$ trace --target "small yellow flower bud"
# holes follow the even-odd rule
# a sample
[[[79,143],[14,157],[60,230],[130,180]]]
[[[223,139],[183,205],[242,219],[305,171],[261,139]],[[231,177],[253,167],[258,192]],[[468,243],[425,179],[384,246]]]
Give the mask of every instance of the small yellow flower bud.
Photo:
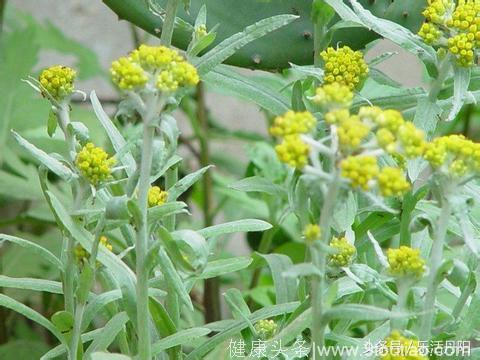
[[[360,145],[362,141],[367,137],[370,131],[369,127],[360,121],[358,116],[350,116],[349,118],[341,122],[338,128],[338,136],[340,145],[342,149],[353,150],[357,149]]]
[[[401,169],[394,167],[384,167],[380,172],[378,176],[378,182],[381,194],[386,197],[391,196],[396,196],[400,197],[410,190],[411,186],[409,182],[406,179],[405,175]]]
[[[312,101],[324,107],[329,109],[340,108],[347,108],[351,106],[353,98],[353,93],[349,87],[335,82],[336,83],[327,84],[316,89],[316,95],[312,99]]]
[[[325,63],[325,68],[324,81],[328,84],[336,83],[348,86],[352,90],[361,84],[366,77],[369,71],[368,67],[364,59],[363,54],[359,51],[353,51],[349,46],[344,46],[337,49],[330,47],[321,53],[321,57]]]
[[[277,329],[277,325],[275,321],[271,320],[259,320],[255,325],[255,330],[257,333],[260,339],[265,340],[267,340],[273,337]]]
[[[110,71],[111,76],[113,81],[120,89],[125,90],[131,90],[142,87],[148,82],[148,78],[142,67],[128,58],[122,57],[112,63]]]
[[[66,98],[71,95],[74,89],[73,85],[76,77],[76,72],[72,69],[68,67],[64,66],[56,65],[43,70],[39,77],[39,81],[43,88],[42,91],[47,91],[54,99],[59,100]]]
[[[316,124],[316,119],[310,112],[306,111],[300,112],[289,111],[281,116],[276,117],[273,124],[270,128],[270,134],[279,137],[283,137],[288,135],[303,134],[310,132],[314,128]]]
[[[394,276],[401,277],[411,277],[420,278],[424,274],[425,270],[425,261],[421,257],[419,249],[413,249],[406,246],[402,246],[397,249],[387,249],[387,257],[389,265],[389,269],[390,273]]]
[[[364,190],[369,190],[369,182],[374,179],[377,175],[379,170],[376,157],[370,156],[364,156],[360,155],[358,156],[350,156],[342,161],[340,164],[341,170],[341,175],[346,178],[350,180],[353,187],[358,187]]]
[[[320,239],[321,235],[321,231],[320,227],[316,224],[308,224],[305,228],[303,232],[304,237],[305,237],[307,243],[312,243],[315,241]]]
[[[276,152],[279,159],[283,162],[293,167],[300,169],[304,167],[308,162],[308,156],[310,151],[310,147],[305,143],[301,139],[298,135],[287,135],[280,144],[275,147]]]
[[[334,237],[330,242],[330,246],[338,253],[330,255],[330,263],[335,266],[342,267],[346,266],[350,264],[354,255],[356,252],[355,246],[348,242],[348,240],[344,237],[338,238]]]
[[[77,167],[81,173],[92,185],[96,185],[107,180],[111,177],[111,169],[116,161],[112,158],[101,148],[96,146],[92,143],[87,143],[77,155],[75,162]]]
[[[166,191],[162,191],[160,187],[156,186],[150,187],[150,188],[148,192],[148,206],[151,207],[158,206],[163,204],[167,202],[168,197],[168,193]]]

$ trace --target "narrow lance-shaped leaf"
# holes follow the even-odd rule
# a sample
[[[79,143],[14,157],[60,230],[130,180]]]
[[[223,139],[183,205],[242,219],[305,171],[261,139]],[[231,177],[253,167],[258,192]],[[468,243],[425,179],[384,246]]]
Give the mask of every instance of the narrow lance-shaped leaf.
[[[200,234],[206,238],[208,238],[231,233],[240,232],[249,232],[264,231],[269,229],[273,226],[265,221],[254,219],[244,219],[242,220],[234,221],[208,227],[198,231]]]
[[[209,72],[216,66],[220,64],[234,54],[238,50],[249,43],[265,35],[290,23],[298,18],[298,16],[292,15],[278,15],[265,19],[261,20],[256,23],[245,28],[244,31],[237,33],[226,39],[212,49],[200,59],[196,65],[200,74],[203,75]]]
[[[199,180],[207,170],[213,166],[206,166],[186,176],[178,181],[172,188],[168,189],[168,197],[169,201],[175,200]]]
[[[450,111],[446,120],[448,122],[454,120],[458,114],[465,102],[468,96],[468,89],[470,81],[471,75],[471,68],[456,66],[454,68],[454,95],[452,101],[452,107]]]
[[[121,134],[118,130],[113,124],[109,117],[105,112],[99,101],[95,91],[92,91],[90,95],[92,106],[97,117],[100,122],[105,130],[116,152],[122,154],[119,159],[126,168],[126,172],[130,177],[135,171],[136,167],[136,163],[133,157],[130,153],[125,151],[127,144],[125,140]]]
[[[43,279],[27,278],[15,278],[3,275],[0,275],[0,287],[21,289],[45,292],[59,294],[63,294],[62,284],[59,282],[48,280]]]
[[[119,332],[123,329],[129,318],[125,312],[121,312],[112,317],[106,324],[102,330],[98,337],[96,337],[86,351],[84,356],[88,359],[89,355],[93,352],[99,350],[106,350],[109,345],[114,341]]]
[[[226,95],[233,96],[243,100],[251,102],[256,104],[262,108],[267,110],[275,115],[280,115],[289,110],[289,102],[287,97],[263,83],[254,77],[247,77],[235,71],[224,65],[220,65],[201,78],[207,84],[210,90]]]
[[[76,176],[68,167],[63,164],[58,160],[44,152],[43,150],[39,149],[25,139],[16,132],[12,130],[12,133],[19,145],[27,151],[31,155],[59,177],[68,182]]]
[[[261,257],[265,259],[271,271],[275,287],[276,303],[279,304],[285,303],[296,300],[297,296],[297,281],[293,278],[284,276],[284,272],[288,270],[292,267],[292,261],[288,256],[281,254],[257,254]]]
[[[152,355],[157,355],[163,351],[179,345],[188,344],[200,337],[208,335],[211,331],[211,329],[199,327],[187,329],[166,337],[158,341],[152,345]]]

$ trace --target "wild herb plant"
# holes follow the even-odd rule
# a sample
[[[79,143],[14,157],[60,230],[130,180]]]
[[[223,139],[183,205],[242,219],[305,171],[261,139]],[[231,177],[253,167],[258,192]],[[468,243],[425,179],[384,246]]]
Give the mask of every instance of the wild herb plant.
[[[62,251],[59,257],[38,244],[16,236],[1,235],[2,241],[25,247],[46,259],[59,273],[60,282],[38,279],[1,277],[1,286],[63,294],[64,308],[49,319],[11,297],[0,294],[0,303],[48,329],[59,343],[41,358],[84,359],[193,359],[254,358],[273,359],[340,358],[422,359],[447,357],[446,346],[456,344],[455,358],[480,354],[475,345],[480,327],[477,314],[480,299],[477,287],[479,244],[479,201],[480,145],[463,135],[445,133],[445,124],[459,119],[460,110],[480,97],[477,61],[480,42],[480,2],[476,0],[430,0],[422,7],[423,25],[417,24],[418,36],[401,24],[408,16],[392,1],[393,21],[375,16],[375,2],[320,0],[309,2],[309,20],[313,25],[310,65],[291,65],[283,76],[246,77],[221,64],[226,60],[245,67],[245,58],[231,56],[248,44],[298,20],[296,15],[278,15],[261,20],[215,45],[216,29],[207,24],[207,6],[200,7],[194,25],[177,16],[178,0],[170,0],[164,5],[151,1],[128,13],[129,0],[109,7],[148,28],[150,19],[162,20],[161,45],[143,45],[112,63],[109,74],[123,96],[116,117],[128,120],[134,136],[125,138],[125,125],[108,117],[94,91],[90,95],[91,105],[110,142],[112,153],[91,142],[87,126],[70,118],[71,98],[82,94],[75,86],[76,70],[54,65],[27,82],[52,105],[48,132],[61,131],[69,149],[66,155],[47,153],[13,132],[18,143],[40,163],[38,172],[43,194],[63,236]],[[223,185],[220,174],[214,179],[226,202],[233,202],[235,212],[268,220],[246,219],[194,229],[178,228],[177,215],[188,213],[187,205],[178,198],[211,170],[209,165],[181,178],[177,170],[182,160],[178,153],[179,130],[172,112],[178,108],[189,114],[190,91],[200,82],[260,105],[268,114],[270,138],[256,143],[249,150],[251,161],[246,178]],[[374,67],[394,54],[384,54],[368,62],[355,45],[358,28],[370,29],[420,58],[430,83],[427,90],[405,88]],[[263,232],[255,253],[248,257],[215,258],[217,237],[236,232]],[[223,298],[233,318],[203,322],[199,315],[212,319],[218,280],[237,271],[244,282],[226,289]],[[63,199],[52,189],[53,176],[66,184],[72,193]],[[263,68],[285,67],[284,59],[268,57]],[[347,31],[351,46],[332,41],[340,30]],[[202,310],[192,294],[202,288],[207,300]],[[334,346],[357,349],[351,353],[325,353]],[[94,318],[102,314],[107,321],[100,328]],[[172,37],[186,52],[172,48]],[[274,244],[283,240],[287,247],[282,251]],[[181,44],[185,30],[190,42]],[[138,19],[143,10],[151,17]],[[261,68],[263,59],[252,57]]]

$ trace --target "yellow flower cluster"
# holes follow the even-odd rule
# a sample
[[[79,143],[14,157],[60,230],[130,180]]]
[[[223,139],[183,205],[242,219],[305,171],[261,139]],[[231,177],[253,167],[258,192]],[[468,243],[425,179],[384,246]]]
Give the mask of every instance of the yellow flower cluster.
[[[378,183],[381,195],[386,197],[391,196],[401,196],[410,190],[411,186],[410,184],[406,179],[405,175],[401,169],[394,167],[383,167],[378,176]]]
[[[128,58],[124,57],[112,62],[110,71],[113,81],[120,89],[125,90],[132,90],[143,87],[147,82],[148,78],[142,67]]]
[[[77,155],[75,163],[81,173],[91,184],[96,185],[111,178],[111,169],[116,161],[112,158],[101,148],[96,146],[92,143],[87,143]]]
[[[71,95],[74,89],[73,85],[76,77],[76,72],[72,69],[68,67],[64,66],[57,65],[48,68],[42,71],[39,77],[39,81],[42,87],[42,92],[47,91],[54,99],[59,100],[63,99]],[[44,96],[47,94],[43,94]]]
[[[284,137],[282,142],[275,147],[276,152],[279,159],[283,162],[295,168],[302,169],[308,162],[308,156],[310,151],[310,147],[301,139],[299,135],[288,135]]]
[[[195,67],[186,61],[176,50],[162,46],[152,47],[154,46],[141,45],[138,49],[134,50],[128,57],[123,57],[113,62],[110,71],[114,83],[122,90],[133,90],[145,86],[150,79],[154,79],[154,84],[156,88],[164,92],[173,92],[182,87],[186,87],[196,85],[199,81],[199,77]]]
[[[414,249],[406,246],[402,246],[397,249],[387,249],[387,257],[389,265],[389,270],[392,275],[400,277],[411,276],[419,278],[424,274],[425,270],[425,261],[421,257],[419,249]]]
[[[345,237],[337,238],[335,237],[331,240],[330,245],[338,253],[330,255],[330,260],[331,264],[340,267],[348,266],[351,262],[356,250],[355,246],[349,243]]]
[[[429,0],[427,8],[423,11],[426,21],[420,29],[419,34],[427,43],[435,45],[442,46],[445,42],[442,38],[447,38],[446,43],[448,50],[454,55],[459,65],[467,67],[474,64],[475,51],[480,47],[480,2],[477,0],[459,0],[457,4],[454,0]]]
[[[303,234],[307,242],[308,243],[312,243],[317,240],[319,240],[321,235],[321,231],[320,227],[316,224],[308,224],[305,228],[303,232]]]
[[[313,115],[308,111],[300,112],[289,111],[282,116],[276,117],[273,124],[270,128],[270,133],[275,136],[282,138],[282,142],[275,147],[278,158],[283,162],[293,167],[301,169],[307,164],[310,147],[301,139],[300,135],[310,132],[315,126],[317,121]]]
[[[480,172],[480,144],[472,141],[466,138],[462,135],[450,135],[437,138],[427,145],[424,157],[434,169],[439,169],[447,174],[452,175],[457,177],[461,177],[466,175]]]
[[[325,64],[324,68],[325,70],[324,81],[328,84],[336,83],[348,86],[351,89],[357,88],[363,81],[366,77],[369,71],[368,67],[364,59],[362,52],[358,51],[353,51],[349,46],[344,46],[337,49],[330,47],[321,53],[321,56]]]
[[[263,319],[264,320],[259,320],[255,325],[254,327],[256,332],[260,339],[265,340],[272,338],[275,333],[277,329],[277,325],[275,321],[271,320]]]
[[[364,190],[368,190],[370,187],[369,182],[375,178],[378,175],[379,169],[377,162],[377,159],[373,156],[369,156],[360,155],[356,156],[350,156],[345,159],[341,161],[340,165],[341,171],[341,175],[346,178],[350,180],[353,187],[358,187]]]
[[[324,107],[329,109],[342,108],[347,108],[351,106],[353,98],[353,93],[349,87],[345,85],[335,82],[330,84],[326,84],[316,89],[316,95],[312,99],[312,101]]]
[[[151,186],[148,192],[148,207],[152,207],[161,205],[167,202],[168,198],[168,193],[157,186]]]
[[[84,248],[79,244],[78,243],[75,247],[74,251],[75,257],[78,263],[82,263],[87,262],[90,257],[90,255],[86,249]],[[108,242],[108,240],[106,236],[101,236],[99,240],[101,245],[103,245],[107,250],[112,251],[113,249],[112,245]]]
[[[385,339],[384,347],[385,345],[385,351],[382,352],[381,360],[427,360],[429,357],[423,355],[418,340],[407,338],[402,335],[399,331],[395,330]]]
[[[310,132],[316,125],[316,120],[314,116],[308,111],[298,112],[293,111],[289,111],[281,116],[276,117],[273,124],[270,128],[270,134],[274,136],[281,137],[288,136],[286,135],[302,134]]]
[[[338,136],[341,147],[345,149],[354,150],[360,147],[361,142],[367,137],[370,131],[370,128],[360,120],[358,116],[354,115],[347,118],[339,123],[338,132]]]

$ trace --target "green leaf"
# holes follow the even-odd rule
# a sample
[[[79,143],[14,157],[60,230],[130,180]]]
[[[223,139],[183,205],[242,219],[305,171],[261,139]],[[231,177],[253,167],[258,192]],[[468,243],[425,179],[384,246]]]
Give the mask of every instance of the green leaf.
[[[292,321],[285,327],[272,339],[270,341],[273,345],[277,340],[283,344],[287,344],[293,340],[307,328],[311,326],[313,318],[312,313],[312,308],[310,307],[302,313]]]
[[[169,201],[174,201],[200,179],[206,171],[207,171],[213,166],[209,165],[202,168],[184,177],[175,184],[172,188],[168,189],[168,197]]]
[[[233,322],[227,322],[225,328],[202,344],[194,349],[192,352],[187,355],[186,360],[195,360],[205,358],[206,354],[214,349],[224,342],[234,337],[244,329],[248,327],[248,323],[244,320],[237,320]],[[277,305],[270,307],[266,307],[251,314],[248,318],[250,322],[254,324],[260,320],[286,314],[295,310],[299,305],[298,301],[297,302],[289,303]]]
[[[84,356],[88,359],[89,355],[98,350],[106,350],[110,344],[114,341],[119,332],[123,329],[129,318],[125,312],[120,312],[111,318],[106,324],[98,335],[87,349]]]
[[[68,182],[69,181],[76,176],[71,170],[56,159],[47,154],[43,150],[39,149],[19,135],[19,134],[12,130],[12,133],[15,139],[21,147],[27,151],[33,157],[44,165],[59,177]]]
[[[115,127],[110,119],[103,109],[103,108],[94,90],[90,95],[92,106],[97,117],[100,122],[105,130],[118,156],[120,161],[126,168],[126,172],[130,177],[135,171],[136,167],[136,163],[133,157],[130,152],[126,151],[127,143],[121,134],[116,127]],[[122,154],[121,156],[118,154]]]
[[[206,238],[215,237],[221,235],[233,233],[238,232],[251,232],[264,231],[269,229],[273,226],[265,221],[254,219],[244,219],[242,220],[234,221],[208,227],[197,232]]]
[[[280,186],[273,183],[269,180],[263,177],[257,176],[251,176],[238,181],[228,186],[231,188],[239,191],[250,192],[258,192],[265,193],[271,195],[285,197],[286,195],[286,190]]]
[[[315,276],[319,277],[322,276],[322,275],[318,268],[311,263],[302,263],[300,264],[291,265],[293,266],[281,274],[285,277],[292,278]]]
[[[47,132],[50,137],[52,137],[54,134],[58,124],[57,117],[54,111],[51,109],[49,112],[48,120],[47,125]]]
[[[293,265],[291,260],[288,256],[279,254],[263,254],[257,253],[257,255],[265,259],[271,271],[275,287],[276,305],[297,300],[297,284],[296,279],[284,276],[284,272],[288,271]]]
[[[55,326],[46,318],[44,316],[23,304],[0,293],[0,306],[8,308],[22,315],[36,323],[40,325],[52,333],[58,340],[62,341],[62,336]]]
[[[190,344],[193,340],[197,340],[197,338],[207,335],[212,332],[209,328],[196,327],[185,330],[182,330],[172,335],[166,337],[152,344],[152,355],[158,355],[163,351],[179,345]]]
[[[323,318],[323,322],[326,323],[334,319],[341,319],[353,321],[379,321],[397,318],[404,318],[409,316],[405,313],[394,312],[373,306],[360,304],[342,304],[333,307],[325,312]]]
[[[67,352],[67,348],[64,344],[60,344],[43,355],[40,359],[40,360],[44,360],[55,359]],[[100,328],[81,335],[81,339],[82,343],[90,342],[91,341],[97,337],[98,335],[102,330],[102,328]]]
[[[193,312],[194,308],[190,297],[184,286],[184,282],[177,272],[172,262],[162,246],[159,250],[159,263],[161,267],[166,280],[169,285],[169,288],[174,289],[177,294],[182,302]]]
[[[48,280],[43,279],[27,278],[15,278],[3,275],[0,275],[0,287],[21,289],[25,290],[29,290],[45,292],[57,294],[63,294],[62,284],[59,282]]]
[[[471,68],[469,68],[458,66],[454,66],[454,94],[452,102],[452,107],[447,117],[446,121],[448,122],[454,120],[467,100],[468,94],[468,90],[470,82],[471,74]]]
[[[212,49],[206,54],[200,58],[196,65],[200,75],[204,75],[220,64],[234,54],[238,50],[253,41],[262,37],[267,34],[284,26],[287,25],[298,18],[298,16],[292,15],[279,15],[261,20],[256,23],[245,28],[244,31],[237,33],[226,39]]]
[[[177,267],[187,272],[195,272],[195,268],[193,266],[184,256],[181,252],[177,244],[168,230],[161,225],[158,230],[159,236],[162,242],[165,247],[168,254],[173,260]]]
[[[75,294],[77,298],[79,303],[85,303],[87,299],[89,293],[94,279],[94,271],[88,262],[83,267],[81,271],[77,287]]]
[[[0,345],[0,359],[5,360],[38,360],[49,348],[47,344],[44,341],[20,339],[15,339],[13,340],[9,340],[6,344]]]
[[[275,115],[280,115],[289,110],[289,102],[288,98],[268,84],[257,77],[248,77],[241,74],[224,65],[220,65],[201,78],[208,86],[209,90],[229,96],[233,96],[238,98],[255,104]]]
[[[306,110],[306,107],[303,101],[303,94],[304,92],[302,82],[299,80],[294,83],[292,90],[292,105],[291,103],[292,110],[297,111],[302,111]]]
[[[151,316],[159,334],[164,338],[165,338],[176,333],[176,327],[168,313],[164,307],[163,304],[153,297],[149,296],[149,307]]]
[[[99,352],[94,352],[93,354],[92,352],[90,359],[93,360],[129,360],[133,359],[128,356],[120,354],[113,353]]]
[[[249,257],[234,257],[226,259],[216,260],[209,262],[203,272],[199,275],[199,279],[204,279],[217,277],[223,275],[230,273],[239,271],[248,267],[252,263],[252,259]]]
[[[73,330],[74,324],[74,319],[72,313],[71,313],[67,311],[59,311],[52,315],[51,320],[54,325],[63,336],[65,336],[65,340],[67,341],[69,340],[66,340],[71,338],[71,334]]]
[[[152,207],[148,209],[148,223],[155,223],[165,217],[171,215],[188,212],[186,209],[188,205],[183,202],[167,202],[167,203],[157,206]]]
[[[9,242],[30,250],[37,255],[41,257],[49,262],[55,267],[63,273],[63,265],[59,259],[52,253],[50,251],[39,245],[30,241],[13,236],[8,235],[4,234],[0,234],[0,246],[4,241]]]
[[[209,251],[209,247],[207,243],[205,238],[198,232],[191,230],[178,230],[172,233],[171,235],[182,254],[191,265],[196,273],[201,272],[205,267],[207,263],[208,259]]]

